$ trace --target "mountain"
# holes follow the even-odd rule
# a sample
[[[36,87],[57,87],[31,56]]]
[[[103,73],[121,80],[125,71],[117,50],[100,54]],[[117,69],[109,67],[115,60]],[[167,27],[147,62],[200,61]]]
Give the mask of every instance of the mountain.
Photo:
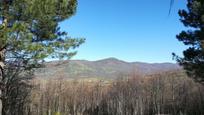
[[[175,71],[182,68],[179,65],[171,63],[152,63],[132,62],[127,62],[114,58],[109,58],[105,59],[96,61],[78,60],[57,61],[49,62],[45,63],[45,67],[37,70],[36,69],[35,76],[42,78],[50,78],[63,77],[71,79],[86,78],[90,78],[109,79],[115,79],[119,77],[124,77],[129,76],[133,74],[142,74],[142,75],[159,73],[162,72]]]

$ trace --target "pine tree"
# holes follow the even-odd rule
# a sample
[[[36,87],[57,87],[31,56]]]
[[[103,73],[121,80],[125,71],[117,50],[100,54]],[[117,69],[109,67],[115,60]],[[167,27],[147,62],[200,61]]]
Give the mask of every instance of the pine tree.
[[[84,42],[84,39],[78,39],[70,38],[66,32],[60,30],[59,23],[69,18],[75,14],[77,5],[77,0],[0,0],[0,61],[0,96],[1,94],[0,100],[3,110],[0,109],[0,115],[8,114],[8,111],[4,110],[5,107],[6,93],[5,89],[7,81],[6,69],[11,67],[6,67],[11,64],[13,68],[21,68],[24,70],[30,70],[35,67],[46,58],[60,58],[62,59],[69,58],[76,54],[76,52],[70,52],[70,49],[74,49]]]
[[[177,61],[183,66],[186,71],[188,75],[197,81],[201,83],[204,83],[204,1],[202,0],[188,0],[187,5],[187,9],[185,10],[179,10],[180,19],[184,26],[188,28],[188,30],[183,31],[179,34],[176,36],[178,40],[182,42],[187,46],[189,46],[189,48],[184,51],[183,52],[184,57],[183,58],[176,56]]]

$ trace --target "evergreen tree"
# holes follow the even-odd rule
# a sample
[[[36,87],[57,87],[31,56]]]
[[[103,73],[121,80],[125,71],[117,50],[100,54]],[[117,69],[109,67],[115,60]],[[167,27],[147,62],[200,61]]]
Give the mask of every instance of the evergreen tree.
[[[202,0],[188,0],[187,3],[187,9],[185,10],[179,10],[180,19],[184,26],[188,28],[188,30],[183,31],[179,34],[176,36],[178,40],[182,42],[187,46],[189,46],[189,48],[184,51],[183,52],[184,57],[183,58],[176,56],[177,61],[183,66],[186,71],[188,75],[197,81],[201,83],[204,83],[204,1]],[[173,54],[174,56],[176,55],[174,54]]]
[[[59,23],[69,18],[75,14],[77,5],[77,0],[0,0],[0,71],[1,69],[0,76],[0,102],[3,108],[4,109],[0,109],[0,115],[9,115],[8,110],[5,109],[6,103],[6,88],[5,88],[8,84],[8,75],[6,74],[7,68],[12,68],[6,66],[12,66],[13,70],[17,68],[21,71],[30,70],[35,67],[46,58],[64,58],[62,59],[69,58],[77,53],[75,52],[70,52],[70,49],[74,49],[84,42],[84,39],[78,39],[70,38],[66,32],[60,30]]]

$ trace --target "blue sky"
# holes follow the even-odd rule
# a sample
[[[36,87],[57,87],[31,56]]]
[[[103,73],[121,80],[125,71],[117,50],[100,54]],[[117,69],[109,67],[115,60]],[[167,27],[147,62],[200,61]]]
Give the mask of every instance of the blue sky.
[[[73,59],[97,60],[110,57],[113,57],[130,62],[137,61],[154,63],[167,62],[173,62],[171,53],[174,52],[179,55],[182,55],[182,51],[185,47],[182,43],[178,42],[175,37],[181,30],[185,29],[179,19],[178,13],[178,9],[182,9],[185,8],[186,0],[175,0],[175,2],[170,16],[168,16],[168,12],[169,8],[170,0],[78,0],[78,9],[76,15],[60,24],[62,29],[68,32],[69,36],[74,37],[82,37],[86,38],[86,42],[81,46],[77,49],[78,53]]]

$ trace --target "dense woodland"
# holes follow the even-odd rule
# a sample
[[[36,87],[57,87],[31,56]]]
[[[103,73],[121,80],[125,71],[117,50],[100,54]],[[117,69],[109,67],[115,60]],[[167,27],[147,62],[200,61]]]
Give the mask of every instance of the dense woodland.
[[[114,81],[104,82],[106,81],[76,81],[78,80],[70,81],[65,79],[61,77],[56,79],[48,80],[43,80],[37,79],[32,83],[38,86],[32,89],[32,94],[26,98],[30,98],[31,102],[23,104],[23,112],[15,115],[154,115],[158,114],[179,115],[200,115],[204,114],[204,91],[203,93],[204,87],[201,85],[196,83],[187,77],[184,73],[180,72],[166,72],[168,73],[157,74],[149,76],[145,76],[133,75],[131,77],[118,79]]]

